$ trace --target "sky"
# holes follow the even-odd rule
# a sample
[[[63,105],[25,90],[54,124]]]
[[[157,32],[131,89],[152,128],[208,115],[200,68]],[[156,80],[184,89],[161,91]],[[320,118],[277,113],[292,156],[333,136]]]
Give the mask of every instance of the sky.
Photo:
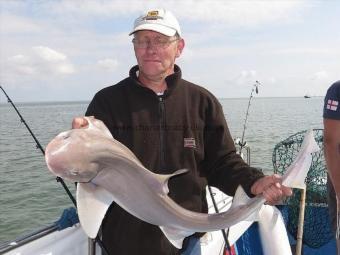
[[[182,54],[176,63],[182,68],[183,78],[206,88],[219,98],[231,98],[248,97],[256,81],[260,83],[258,97],[301,97],[307,94],[314,96],[324,96],[329,86],[340,78],[340,1],[336,0],[312,1],[268,0],[264,1],[206,0],[159,1],[147,0],[130,1],[80,0],[0,0],[0,82],[14,102],[68,101],[91,100],[95,93],[102,88],[115,84],[128,76],[129,69],[136,64],[130,33],[135,18],[147,9],[165,8],[173,12],[179,21],[186,45]],[[5,97],[0,93],[0,103],[6,102]]]

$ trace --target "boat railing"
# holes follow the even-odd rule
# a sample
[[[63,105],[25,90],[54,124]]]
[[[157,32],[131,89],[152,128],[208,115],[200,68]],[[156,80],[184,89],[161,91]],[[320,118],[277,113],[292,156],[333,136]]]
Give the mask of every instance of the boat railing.
[[[14,240],[5,242],[0,244],[0,254],[2,254],[9,251],[19,247],[43,237],[48,235],[58,230],[58,226],[57,223],[53,223],[55,224],[52,224],[25,235],[19,237]]]
[[[250,165],[251,161],[251,152],[250,147],[247,142],[244,142],[242,145],[240,138],[236,138],[235,140],[234,138],[234,144],[236,148],[236,152],[241,156],[243,160],[245,160],[248,165]]]
[[[64,210],[59,220],[47,226],[41,228],[32,232],[23,235],[13,240],[4,242],[5,243],[0,243],[0,254],[4,254],[4,253],[20,247],[24,245],[32,242],[48,235],[54,232],[59,231],[74,226],[79,223],[78,216],[75,207],[71,207]],[[92,253],[88,252],[89,255],[93,255],[96,253]],[[89,245],[89,249],[90,251],[90,243]]]

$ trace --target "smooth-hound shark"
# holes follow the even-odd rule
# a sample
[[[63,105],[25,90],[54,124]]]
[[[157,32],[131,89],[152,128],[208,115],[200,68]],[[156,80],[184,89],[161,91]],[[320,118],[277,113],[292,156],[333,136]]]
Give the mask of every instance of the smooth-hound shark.
[[[81,225],[87,235],[92,238],[96,237],[105,214],[110,204],[114,202],[136,217],[151,224],[158,225],[170,242],[177,248],[181,248],[184,238],[196,232],[208,232],[227,228],[241,221],[254,221],[265,200],[261,195],[250,199],[240,186],[236,192],[233,203],[229,210],[223,213],[209,214],[194,212],[181,207],[169,197],[168,181],[171,177],[182,174],[189,170],[183,169],[179,170],[169,175],[162,175],[156,174],[146,169],[133,153],[125,146],[113,138],[110,132],[102,121],[89,117],[85,117],[89,124],[84,128],[74,129],[60,133],[49,143],[46,149],[46,162],[49,169],[53,174],[70,181],[79,183],[77,190],[77,208]],[[311,154],[319,149],[313,137],[313,132],[309,131],[306,135],[298,155],[283,177],[283,184],[290,187],[302,187],[311,163]]]

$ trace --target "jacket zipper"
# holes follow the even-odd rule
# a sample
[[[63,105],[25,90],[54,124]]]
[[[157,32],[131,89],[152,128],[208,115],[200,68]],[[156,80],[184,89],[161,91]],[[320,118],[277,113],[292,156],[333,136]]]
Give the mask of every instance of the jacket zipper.
[[[164,101],[162,97],[159,97],[159,113],[160,117],[159,121],[160,129],[159,136],[160,134],[160,168],[159,170],[161,171],[165,169],[165,159],[164,142],[165,122],[165,108]]]
[[[160,121],[159,119],[160,131],[159,133],[160,137],[160,170],[164,170],[165,168],[165,149],[164,151],[165,145],[165,120],[165,106],[164,99],[161,97],[159,97],[159,109]],[[175,248],[171,245],[170,248],[170,254],[173,255],[179,254]]]

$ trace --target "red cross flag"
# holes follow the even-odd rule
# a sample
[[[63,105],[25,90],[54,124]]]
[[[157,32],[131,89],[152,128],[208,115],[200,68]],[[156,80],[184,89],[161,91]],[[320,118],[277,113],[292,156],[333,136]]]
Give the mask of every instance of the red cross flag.
[[[334,111],[336,111],[339,104],[339,103],[338,101],[329,99],[327,103],[327,109]]]

